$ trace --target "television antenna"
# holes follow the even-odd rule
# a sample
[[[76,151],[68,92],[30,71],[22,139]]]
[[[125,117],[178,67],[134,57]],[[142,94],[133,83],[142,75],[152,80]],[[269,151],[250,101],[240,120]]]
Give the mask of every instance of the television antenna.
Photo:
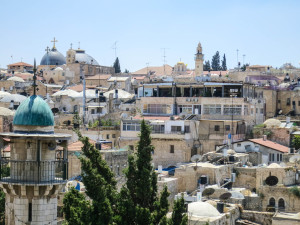
[[[117,58],[117,42],[116,40],[111,48],[114,49],[115,54],[115,58]]]
[[[166,74],[165,67],[167,61],[166,60],[166,56],[167,58],[166,53],[166,49],[169,49],[167,48],[161,48],[163,51],[163,57],[162,55],[163,59],[163,61],[164,65],[163,63],[164,69],[164,76]]]

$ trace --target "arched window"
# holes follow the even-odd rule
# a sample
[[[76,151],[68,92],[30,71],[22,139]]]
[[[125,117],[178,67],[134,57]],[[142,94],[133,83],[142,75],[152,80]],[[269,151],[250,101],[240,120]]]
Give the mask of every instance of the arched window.
[[[275,199],[274,198],[270,198],[269,203],[269,205],[275,207]]]
[[[278,202],[278,207],[280,210],[284,210],[285,208],[285,203],[284,199],[280,198]]]

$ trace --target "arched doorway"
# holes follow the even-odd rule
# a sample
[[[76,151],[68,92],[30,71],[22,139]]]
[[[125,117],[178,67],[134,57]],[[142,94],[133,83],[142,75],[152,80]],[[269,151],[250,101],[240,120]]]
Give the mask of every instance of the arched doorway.
[[[269,199],[269,206],[275,207],[275,203],[276,205],[275,200],[273,197]]]
[[[278,206],[279,210],[284,211],[285,209],[285,203],[284,199],[280,198],[278,202]]]

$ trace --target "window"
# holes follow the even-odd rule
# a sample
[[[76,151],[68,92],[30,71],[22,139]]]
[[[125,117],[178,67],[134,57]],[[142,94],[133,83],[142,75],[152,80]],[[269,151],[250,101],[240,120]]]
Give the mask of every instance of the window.
[[[230,131],[230,125],[225,125],[225,129],[226,131]]]
[[[170,153],[174,153],[174,145],[170,145]]]
[[[298,106],[300,106],[300,101],[298,101]]]
[[[133,151],[134,150],[134,146],[133,145],[129,145],[129,150]]]
[[[274,198],[270,198],[269,203],[269,205],[275,207],[275,199]]]
[[[282,103],[281,102],[281,100],[278,100],[278,104]]]
[[[280,161],[282,161],[282,154],[280,154]]]
[[[237,143],[237,147],[241,147],[241,146],[240,142],[238,145]]]
[[[143,113],[156,114],[170,114],[172,113],[172,109],[171,105],[161,104],[144,104],[143,109]]]
[[[295,101],[292,101],[292,105],[295,106]]]
[[[262,107],[260,110],[261,115],[262,113],[263,115],[264,110]]]
[[[287,100],[286,105],[290,105],[290,98],[287,98]]]
[[[187,124],[184,128],[184,132],[186,133],[190,133],[190,126],[187,126]]]
[[[112,134],[112,138],[116,138],[116,134]]]
[[[109,139],[109,134],[107,134],[106,137],[106,139]]]
[[[242,109],[242,105],[224,105],[224,115],[241,115]]]
[[[275,154],[272,154],[272,161],[275,161]]]
[[[244,115],[248,115],[249,114],[248,110],[248,106],[244,105]]]
[[[165,131],[165,125],[152,125],[152,132],[155,133],[164,133]]]
[[[256,114],[258,114],[258,108],[256,108]]]
[[[220,126],[219,125],[215,125],[214,127],[214,131],[220,131]]]
[[[123,122],[123,131],[140,131],[140,123],[136,122],[135,123],[133,122]]]
[[[176,132],[174,133],[178,132],[181,132],[181,126],[171,126],[171,132]]]
[[[251,115],[253,115],[253,109],[251,107]]]
[[[280,210],[284,210],[285,208],[285,202],[281,197],[278,202],[278,207]]]
[[[192,106],[193,105],[178,105],[178,110],[179,108],[178,112],[180,113],[184,113],[191,114],[193,113]]]
[[[277,161],[280,161],[280,157],[278,152],[277,155]]]
[[[269,161],[272,161],[272,155],[273,154],[269,153]]]
[[[28,208],[28,221],[30,221],[31,223],[32,219],[32,203],[29,203]]]
[[[203,107],[203,114],[209,115],[207,114],[221,114],[221,106],[220,104],[212,105],[204,104]]]

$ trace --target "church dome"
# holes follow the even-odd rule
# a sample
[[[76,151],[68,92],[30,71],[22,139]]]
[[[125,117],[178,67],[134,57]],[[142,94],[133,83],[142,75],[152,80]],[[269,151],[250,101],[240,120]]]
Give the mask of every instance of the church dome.
[[[54,117],[52,112],[50,108],[46,102],[40,97],[36,95],[33,95],[28,98],[23,102],[21,104],[18,108],[15,114],[13,122],[13,125],[22,126],[54,126]]]
[[[90,55],[86,54],[84,50],[80,49],[74,51],[77,53],[75,55],[75,62],[80,63],[90,64],[95,65],[99,65],[97,61],[92,57]]]
[[[40,63],[40,65],[62,65],[66,64],[66,60],[62,53],[58,52],[56,48],[52,48],[52,50],[47,52],[43,57]]]

